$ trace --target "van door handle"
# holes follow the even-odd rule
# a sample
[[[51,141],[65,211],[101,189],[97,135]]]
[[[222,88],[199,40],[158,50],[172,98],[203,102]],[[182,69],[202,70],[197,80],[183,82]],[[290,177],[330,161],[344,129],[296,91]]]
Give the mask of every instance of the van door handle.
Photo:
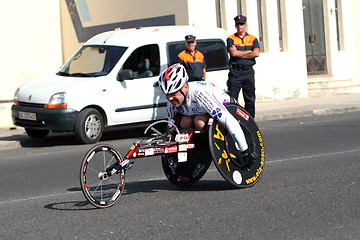
[[[155,83],[154,81],[153,87],[159,87],[159,85],[157,81]]]

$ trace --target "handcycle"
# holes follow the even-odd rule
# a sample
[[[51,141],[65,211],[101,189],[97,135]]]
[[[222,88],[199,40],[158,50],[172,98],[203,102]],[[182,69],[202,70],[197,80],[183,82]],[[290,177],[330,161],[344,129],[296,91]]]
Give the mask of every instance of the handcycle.
[[[104,208],[112,206],[120,199],[125,187],[125,176],[137,158],[141,158],[153,156],[161,156],[163,170],[168,180],[173,184],[180,187],[189,187],[201,179],[213,162],[223,178],[235,188],[243,188],[250,187],[258,182],[262,173],[265,161],[265,150],[262,136],[257,125],[251,116],[239,105],[235,103],[230,103],[225,106],[231,114],[236,118],[243,130],[248,145],[258,156],[256,161],[250,164],[244,160],[234,140],[224,125],[210,117],[206,129],[187,129],[180,131],[174,123],[162,120],[150,124],[145,130],[144,134],[152,132],[151,136],[134,142],[124,157],[112,146],[107,144],[102,144],[92,147],[85,155],[82,161],[80,171],[80,185],[84,196],[92,205],[98,208]],[[159,131],[160,127],[164,131]]]

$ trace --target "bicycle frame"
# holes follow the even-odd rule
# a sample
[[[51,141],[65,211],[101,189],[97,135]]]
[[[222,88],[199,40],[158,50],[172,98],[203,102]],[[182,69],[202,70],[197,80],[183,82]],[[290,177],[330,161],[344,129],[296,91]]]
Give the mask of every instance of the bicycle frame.
[[[134,142],[127,153],[124,158],[129,160],[132,159],[156,156],[169,154],[183,152],[187,152],[188,150],[193,151],[197,148],[196,147],[192,140],[195,134],[202,134],[207,132],[209,128],[213,123],[213,119],[211,117],[205,130],[187,130],[185,134],[188,134],[188,139],[185,143],[181,143],[173,141],[169,138],[167,142],[159,142],[157,137],[151,138],[144,142],[138,141]],[[144,132],[146,133],[150,127]]]

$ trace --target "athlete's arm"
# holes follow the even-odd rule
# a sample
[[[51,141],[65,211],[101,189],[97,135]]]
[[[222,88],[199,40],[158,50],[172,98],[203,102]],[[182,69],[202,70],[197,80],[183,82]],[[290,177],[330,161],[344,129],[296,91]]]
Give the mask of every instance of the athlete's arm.
[[[167,104],[167,109],[168,121],[172,122],[173,123],[175,122],[174,118],[177,112],[176,113],[175,109],[169,101]]]
[[[198,101],[205,110],[216,120],[225,125],[232,136],[236,141],[239,145],[241,153],[242,152],[248,149],[248,146],[243,132],[239,123],[231,114],[226,108],[223,104],[223,99],[219,95],[217,99],[216,94],[206,92],[206,91],[199,92],[195,95]]]
[[[223,114],[218,120],[219,122],[225,125],[232,136],[236,141],[239,145],[240,151],[242,152],[248,149],[248,146],[243,132],[238,122],[228,111],[224,106],[224,108]]]

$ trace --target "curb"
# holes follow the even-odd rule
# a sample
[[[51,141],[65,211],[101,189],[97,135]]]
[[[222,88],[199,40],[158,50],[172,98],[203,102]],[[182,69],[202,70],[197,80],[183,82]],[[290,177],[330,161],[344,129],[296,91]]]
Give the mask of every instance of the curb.
[[[21,147],[21,145],[19,141],[5,141],[7,142],[0,141],[0,150],[5,150],[16,149]]]
[[[14,126],[10,126],[12,127],[8,127],[0,128],[0,150],[6,150],[20,148],[21,146],[21,142],[22,138],[27,138],[27,136],[23,128],[17,128]]]
[[[271,114],[265,114],[263,115],[255,118],[257,122],[274,120],[287,119],[291,119],[303,117],[318,116],[323,116],[335,114],[339,114],[347,112],[355,112],[360,111],[360,107],[355,106],[351,106],[349,107],[344,107],[328,108],[311,110],[303,111],[296,111],[279,113]]]

